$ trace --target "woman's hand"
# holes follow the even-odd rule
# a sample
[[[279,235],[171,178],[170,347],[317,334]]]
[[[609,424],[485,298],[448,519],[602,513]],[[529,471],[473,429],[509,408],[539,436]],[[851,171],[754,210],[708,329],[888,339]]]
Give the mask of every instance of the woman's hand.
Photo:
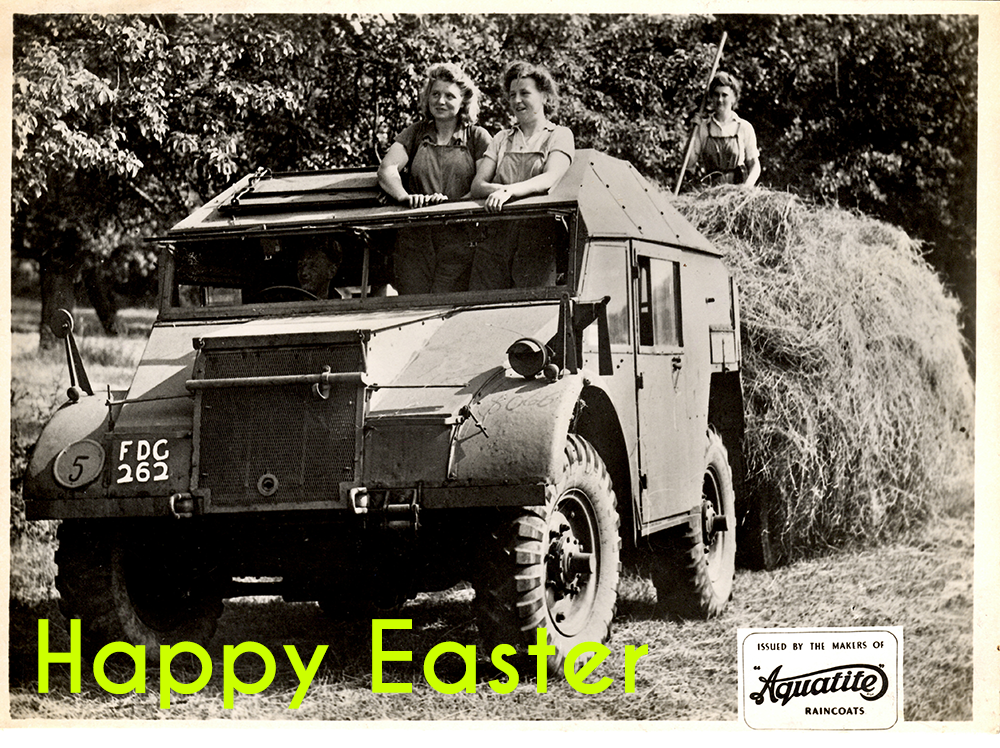
[[[504,204],[513,196],[509,188],[504,187],[493,192],[486,197],[485,204],[485,209],[489,212],[493,213],[501,211]]]
[[[439,204],[448,201],[448,197],[440,193],[432,194],[410,194],[406,196],[405,201],[409,208],[417,208]]]

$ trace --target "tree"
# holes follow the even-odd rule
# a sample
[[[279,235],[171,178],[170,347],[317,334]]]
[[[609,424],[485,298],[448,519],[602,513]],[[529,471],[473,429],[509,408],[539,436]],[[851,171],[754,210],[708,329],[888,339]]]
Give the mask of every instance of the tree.
[[[929,261],[945,276],[964,304],[966,336],[974,341],[975,289],[978,19],[974,16],[754,16],[720,17],[716,21],[731,31],[726,60],[747,80],[749,90],[741,110],[755,125],[765,149],[763,183],[867,213],[900,227],[926,243]]]
[[[43,290],[42,342],[47,342],[47,322],[57,305],[72,306],[72,288],[77,275],[100,279],[92,270],[124,240],[137,246],[142,236],[169,225],[261,160],[279,169],[299,165],[327,165],[329,139],[315,118],[302,115],[325,91],[331,58],[350,53],[354,30],[346,17],[324,16],[322,24],[304,17],[112,16],[19,16],[15,17],[12,194],[16,253],[39,260]],[[103,293],[95,286],[92,297]]]
[[[754,124],[762,148],[763,184],[873,214],[928,242],[929,258],[959,291],[967,309],[967,333],[973,335],[978,22],[974,16],[811,16],[489,15],[426,15],[14,16],[14,252],[39,260],[46,290],[43,316],[85,275],[96,289],[108,266],[142,255],[141,237],[160,232],[238,177],[262,167],[278,170],[375,165],[400,130],[414,120],[424,72],[434,61],[451,60],[463,65],[484,91],[481,121],[493,132],[510,122],[499,80],[504,64],[521,57],[547,65],[555,72],[564,96],[557,120],[573,129],[579,147],[594,147],[630,161],[650,179],[668,188],[676,180],[690,123],[722,30],[730,34],[722,65],[746,82],[739,112]]]

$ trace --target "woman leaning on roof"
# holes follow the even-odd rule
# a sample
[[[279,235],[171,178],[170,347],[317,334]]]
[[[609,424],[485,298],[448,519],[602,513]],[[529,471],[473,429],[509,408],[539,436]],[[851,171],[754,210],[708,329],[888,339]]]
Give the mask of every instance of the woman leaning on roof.
[[[740,82],[729,73],[719,72],[712,79],[709,89],[709,102],[710,114],[695,127],[692,155],[689,171],[699,170],[701,181],[708,184],[741,184],[748,187],[754,186],[760,175],[759,153],[755,131],[750,123],[740,118],[734,111],[738,103],[741,87]]]
[[[450,62],[430,67],[420,98],[422,120],[406,128],[399,134],[381,162],[378,171],[379,184],[389,196],[412,209],[454,200],[468,199],[473,178],[490,142],[490,134],[476,123],[479,111],[479,90],[462,69]],[[474,243],[460,230],[444,232],[415,227],[400,234],[394,257],[394,285],[401,294],[466,290]]]
[[[569,128],[553,124],[548,118],[558,108],[558,87],[546,68],[518,60],[508,66],[503,76],[503,91],[516,122],[511,128],[503,130],[494,137],[477,172],[472,187],[473,197],[485,197],[485,209],[489,212],[500,212],[510,199],[548,192],[569,169],[575,154],[574,136]],[[471,289],[521,287],[552,284],[555,274],[555,245],[559,242],[558,227],[552,219],[526,222],[501,222],[487,244],[478,250],[472,268]]]

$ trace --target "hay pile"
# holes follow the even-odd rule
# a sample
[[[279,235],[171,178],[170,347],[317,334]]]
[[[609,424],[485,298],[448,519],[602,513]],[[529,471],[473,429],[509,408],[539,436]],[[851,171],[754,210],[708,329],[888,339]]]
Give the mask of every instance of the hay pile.
[[[676,207],[723,251],[740,287],[743,338],[748,495],[762,499],[770,509],[771,534],[777,532],[779,556],[791,561],[828,547],[872,543],[898,537],[923,524],[958,496],[971,494],[974,390],[965,360],[958,320],[959,305],[919,253],[919,245],[902,231],[875,220],[833,208],[809,205],[789,193],[722,187],[674,199]]]

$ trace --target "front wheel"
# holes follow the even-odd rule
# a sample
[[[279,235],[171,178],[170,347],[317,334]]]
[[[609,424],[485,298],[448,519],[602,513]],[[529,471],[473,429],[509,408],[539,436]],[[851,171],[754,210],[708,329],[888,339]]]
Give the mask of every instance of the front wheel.
[[[207,565],[195,538],[163,526],[155,520],[134,522],[63,520],[58,531],[59,545],[56,554],[58,569],[56,585],[60,595],[60,608],[67,619],[79,618],[86,652],[91,656],[105,644],[118,641],[144,646],[147,660],[155,661],[159,654],[159,646],[188,641],[205,645],[214,633],[223,605],[218,577]]]
[[[691,619],[707,619],[719,615],[732,597],[735,569],[736,539],[735,495],[727,451],[719,434],[711,429],[708,434],[700,504],[683,525],[653,535],[653,579],[660,605],[664,612]]]
[[[523,652],[537,641],[537,628],[546,627],[548,644],[555,646],[555,653],[548,657],[549,671],[558,673],[573,646],[585,642],[605,642],[610,636],[610,628],[615,609],[620,569],[619,521],[612,483],[603,461],[586,439],[570,434],[564,451],[562,473],[557,483],[549,488],[546,505],[526,508],[506,529],[487,542],[487,555],[479,565],[478,578],[474,581],[480,633],[489,648],[505,642]]]

